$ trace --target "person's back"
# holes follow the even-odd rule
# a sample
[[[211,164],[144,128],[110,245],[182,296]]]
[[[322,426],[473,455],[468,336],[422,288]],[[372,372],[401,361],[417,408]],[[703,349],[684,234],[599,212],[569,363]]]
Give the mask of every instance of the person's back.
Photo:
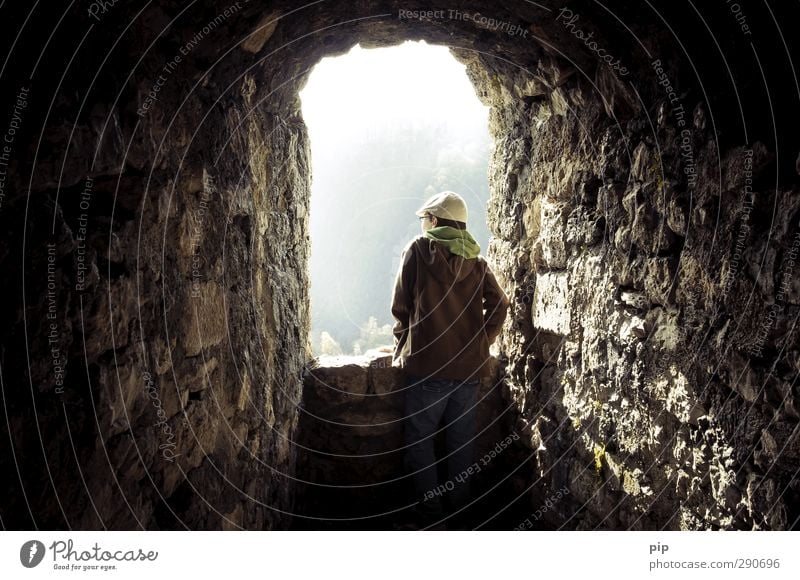
[[[498,284],[478,245],[466,229],[467,209],[464,200],[454,192],[442,192],[429,199],[416,213],[422,220],[423,235],[417,237],[406,246],[396,279],[392,304],[395,344],[392,366],[404,369],[409,383],[405,401],[407,454],[405,460],[413,482],[413,496],[417,501],[414,519],[433,526],[444,513],[439,498],[442,486],[438,485],[433,439],[441,419],[445,420],[448,482],[446,501],[453,515],[469,501],[471,480],[464,478],[473,459],[477,394],[481,379],[489,375],[489,346],[496,338],[507,315],[509,300]]]
[[[507,313],[508,301],[486,260],[479,254],[468,257],[451,251],[450,246],[461,243],[461,239],[449,225],[430,229],[410,242],[404,251],[402,264],[396,284],[392,311],[397,321],[394,328],[396,343],[393,365],[404,369],[410,374],[435,378],[459,379],[484,378],[489,374],[489,347],[499,333]]]

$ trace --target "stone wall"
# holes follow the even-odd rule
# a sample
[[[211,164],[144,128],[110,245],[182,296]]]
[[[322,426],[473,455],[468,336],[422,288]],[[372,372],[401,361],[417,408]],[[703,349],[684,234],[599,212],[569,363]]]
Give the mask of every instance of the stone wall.
[[[298,456],[293,529],[388,529],[408,515],[406,510],[422,499],[413,496],[408,475],[404,466],[404,400],[408,382],[403,372],[391,366],[392,356],[369,350],[364,356],[317,357],[307,364],[297,437]],[[520,458],[531,455],[512,428],[516,413],[505,395],[506,385],[499,375],[498,361],[492,357],[493,378],[481,381],[476,412],[475,473],[470,475],[475,501],[468,509],[475,522],[485,522],[484,529],[508,529],[507,514],[498,513],[498,505],[504,505],[516,490],[511,487],[515,480],[505,481],[513,470],[521,480],[530,481],[533,466],[519,465]],[[438,458],[446,456],[443,430],[434,438]],[[444,495],[448,491],[445,464],[443,460],[438,467],[444,489],[432,490]],[[525,494],[522,501],[525,506],[530,498]]]
[[[128,60],[124,69],[102,68],[87,55],[106,82],[122,92],[106,95],[107,86],[92,91],[83,71],[75,72],[70,84],[90,91],[89,104],[63,97],[46,122],[38,155],[33,137],[15,165],[15,190],[2,205],[3,294],[18,310],[3,312],[4,406],[15,445],[2,448],[3,496],[21,502],[2,514],[4,526],[88,529],[268,529],[286,525],[280,513],[291,509],[295,431],[309,316],[307,265],[308,251],[309,148],[304,124],[269,111],[258,102],[254,76],[231,76],[208,67],[207,58],[221,47],[219,32],[178,62],[172,60],[196,28],[215,16],[211,8],[164,41],[138,65]],[[128,48],[154,40],[165,21],[167,8],[160,6],[133,25]],[[28,124],[34,127],[46,87],[43,80],[32,88]],[[160,74],[169,77],[154,102],[146,101]],[[184,94],[206,72],[212,79]],[[171,73],[162,68],[172,61],[178,65]]]
[[[620,126],[588,83],[554,60],[544,59],[535,71],[550,89],[534,94],[525,75],[488,98],[505,104],[492,117],[492,131],[499,143],[492,164],[492,225],[499,233],[494,257],[503,267],[503,284],[514,296],[514,313],[502,337],[510,387],[520,413],[518,426],[535,450],[540,478],[533,485],[545,494],[567,486],[571,493],[547,514],[553,526],[569,529],[786,529],[800,514],[798,415],[798,331],[794,322],[800,312],[800,284],[795,263],[800,240],[800,189],[770,184],[768,172],[776,173],[774,156],[761,141],[720,151],[704,103],[685,99],[686,125],[683,129],[658,96],[648,107],[655,119],[633,100],[624,104],[628,117]],[[632,98],[619,86],[604,100],[612,102]]]
[[[467,67],[479,96],[492,107],[491,226],[496,236],[488,252],[513,303],[500,348],[507,401],[514,404],[538,477],[516,477],[513,491],[533,509],[557,490],[571,490],[546,517],[554,528],[786,528],[798,520],[797,310],[796,245],[798,226],[797,134],[784,124],[797,110],[787,58],[793,41],[774,33],[775,23],[796,21],[788,6],[747,14],[758,37],[751,46],[724,3],[705,8],[709,21],[691,17],[690,8],[667,2],[657,14],[639,2],[616,2],[613,15],[594,2],[577,2],[567,10],[556,2],[453,2],[462,14],[480,12],[484,18],[400,15],[409,6],[391,0],[298,6],[279,1],[185,3],[169,0],[154,5],[116,4],[99,14],[50,11],[28,19],[25,4],[3,9],[8,22],[24,31],[3,73],[2,109],[13,133],[0,205],[2,321],[0,440],[0,512],[4,528],[278,529],[290,525],[304,363],[308,360],[308,207],[311,172],[309,146],[297,95],[313,63],[355,45],[386,46],[411,38],[448,45]],[[598,60],[598,46],[627,66]],[[575,32],[592,30],[594,46]]]

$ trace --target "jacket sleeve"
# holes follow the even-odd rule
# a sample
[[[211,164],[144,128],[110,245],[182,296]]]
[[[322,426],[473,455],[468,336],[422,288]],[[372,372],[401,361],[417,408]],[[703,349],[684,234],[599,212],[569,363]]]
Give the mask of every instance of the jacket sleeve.
[[[506,318],[510,302],[507,296],[498,283],[489,265],[487,263],[483,283],[483,301],[485,312],[484,316],[485,328],[488,338],[490,346],[500,333],[503,324]]]
[[[401,264],[396,275],[391,310],[395,323],[393,327],[395,354],[399,353],[407,339],[410,319],[410,315],[414,308],[413,301],[416,272],[416,257],[413,244],[409,244],[405,249],[401,257]]]

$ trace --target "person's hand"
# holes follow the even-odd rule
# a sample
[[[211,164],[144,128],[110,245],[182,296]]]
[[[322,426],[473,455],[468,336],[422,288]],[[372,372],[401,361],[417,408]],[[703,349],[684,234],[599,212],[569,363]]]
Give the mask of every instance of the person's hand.
[[[376,349],[380,352],[387,353],[393,353],[394,349],[392,346],[383,346]]]

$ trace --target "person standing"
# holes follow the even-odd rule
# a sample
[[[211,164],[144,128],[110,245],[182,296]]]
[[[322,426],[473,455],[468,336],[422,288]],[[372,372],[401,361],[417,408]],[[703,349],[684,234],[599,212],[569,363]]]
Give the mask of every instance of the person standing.
[[[422,233],[405,246],[395,281],[392,303],[394,346],[392,366],[403,370],[408,380],[405,399],[405,465],[411,476],[414,497],[418,502],[413,509],[414,517],[423,526],[436,525],[446,514],[455,514],[469,502],[471,479],[458,476],[473,464],[477,398],[481,379],[490,376],[489,347],[499,335],[509,307],[509,301],[486,260],[480,254],[480,247],[467,229],[468,210],[464,199],[454,191],[444,191],[429,198],[416,213],[421,221]],[[442,494],[437,475],[434,439],[443,418],[445,428],[447,480]]]

